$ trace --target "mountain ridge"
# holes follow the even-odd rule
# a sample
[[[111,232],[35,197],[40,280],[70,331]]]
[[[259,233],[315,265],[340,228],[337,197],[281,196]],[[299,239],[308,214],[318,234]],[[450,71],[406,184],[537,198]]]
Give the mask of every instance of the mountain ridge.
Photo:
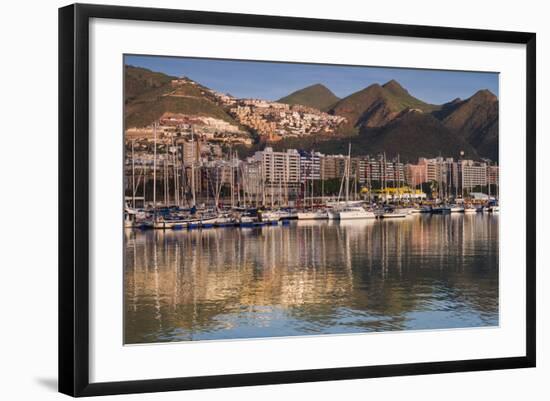
[[[413,96],[395,79],[382,84],[375,83],[340,99],[323,84],[312,84],[278,100],[290,104],[300,104],[320,110],[322,105],[329,114],[345,117],[347,122],[339,127],[335,137],[318,134],[313,138],[303,136],[295,141],[284,141],[280,144],[293,143],[300,147],[308,147],[311,142],[319,149],[326,147],[317,145],[325,141],[328,146],[338,147],[337,141],[344,142],[351,141],[364,151],[374,152],[379,150],[411,156],[424,156],[441,154],[458,157],[461,150],[473,158],[488,158],[498,162],[498,120],[499,100],[490,90],[482,89],[465,99],[456,98],[441,105],[430,104]],[[216,99],[213,91],[188,78],[178,78],[139,67],[125,66],[125,123],[127,127],[142,127],[150,124],[167,112],[196,115],[217,118],[236,126],[241,126]],[[175,85],[171,82],[176,79],[182,82]]]
[[[293,92],[288,95],[277,100],[276,102],[292,105],[301,105],[314,108],[319,110],[324,111],[337,102],[340,98],[335,95],[331,90],[322,84],[316,83]]]
[[[478,91],[469,98],[456,104],[455,110],[442,119],[443,124],[448,128],[453,130],[473,146],[477,148],[481,156],[489,158],[493,160],[498,160],[498,120],[499,102],[497,97],[487,89],[483,89]]]
[[[341,99],[329,110],[329,113],[346,117],[348,122],[343,132],[350,134],[357,134],[362,128],[369,127],[377,127],[385,125],[395,118],[400,112],[407,108],[418,109],[424,112],[430,112],[438,108],[438,106],[429,104],[414,97],[395,80],[391,80],[382,85],[376,83],[368,86]]]

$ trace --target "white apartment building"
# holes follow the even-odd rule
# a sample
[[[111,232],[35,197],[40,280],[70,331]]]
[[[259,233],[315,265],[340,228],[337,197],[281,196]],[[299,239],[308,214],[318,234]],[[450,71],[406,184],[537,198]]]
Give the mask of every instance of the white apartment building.
[[[487,185],[487,164],[482,162],[477,162],[470,160],[462,160],[458,162],[459,164],[459,169],[461,181],[461,187],[462,191],[466,190],[470,190],[476,187],[483,187]]]
[[[321,180],[321,159],[323,156],[320,152],[315,152],[299,151],[300,159],[300,179],[302,183],[308,180]]]
[[[265,181],[275,183],[283,182],[292,183],[298,183],[300,180],[300,155],[296,149],[289,149],[284,152],[275,152],[271,147],[267,147],[262,151],[255,152],[254,159],[261,162]]]

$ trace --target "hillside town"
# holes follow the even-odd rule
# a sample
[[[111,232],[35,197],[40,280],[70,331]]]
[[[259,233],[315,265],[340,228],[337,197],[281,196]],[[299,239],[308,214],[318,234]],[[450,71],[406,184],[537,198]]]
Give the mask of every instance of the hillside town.
[[[202,136],[210,142],[221,144],[238,145],[248,146],[252,144],[251,131],[266,141],[275,142],[284,138],[294,138],[317,134],[328,135],[334,134],[339,126],[347,121],[344,117],[328,114],[314,108],[300,105],[292,105],[258,99],[239,99],[229,95],[211,90],[186,77],[182,77],[171,81],[172,91],[163,95],[167,97],[198,99],[211,102],[219,106],[231,116],[237,123],[214,117],[210,115],[206,116],[199,113],[186,113],[164,112],[158,120],[158,129],[161,134],[166,135],[185,136],[193,127],[194,133]],[[130,127],[126,129],[126,138],[152,137],[152,129],[145,127]]]
[[[265,137],[271,142],[291,137],[300,137],[315,134],[334,134],[339,125],[346,121],[345,117],[330,115],[309,107],[298,105],[291,105],[254,99],[244,99],[236,102],[236,107],[231,108],[229,112],[233,116],[242,124],[256,131],[260,135]]]

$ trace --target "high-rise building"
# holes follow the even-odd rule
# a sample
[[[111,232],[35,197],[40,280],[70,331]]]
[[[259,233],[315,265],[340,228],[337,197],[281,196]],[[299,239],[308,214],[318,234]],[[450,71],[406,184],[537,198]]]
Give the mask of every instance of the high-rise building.
[[[437,183],[436,187],[439,197],[457,196],[455,197],[466,196],[475,188],[485,190],[489,183],[493,185],[498,184],[499,166],[490,166],[486,163],[472,160],[461,160],[456,161],[452,158],[437,157],[432,159],[420,158],[417,165],[407,164],[407,183],[412,186],[418,185],[422,182],[428,182],[432,181]]]
[[[388,160],[385,155],[381,154],[374,158],[368,156],[365,161],[365,182],[373,184],[377,183],[380,187],[397,186],[401,186],[405,184],[405,169],[404,164],[397,159]]]
[[[336,178],[341,179],[345,173],[347,156],[339,155],[322,155],[320,162],[320,174],[323,180],[336,179]]]
[[[300,157],[300,180],[302,183],[308,180],[317,180],[321,179],[321,159],[323,155],[318,152],[298,150]]]
[[[268,182],[300,182],[300,155],[296,149],[289,149],[284,152],[275,152],[271,147],[267,147],[262,151],[255,152],[254,159],[261,162],[265,181]]]
[[[355,157],[351,159],[351,178],[356,179],[359,184],[363,184],[367,182],[367,174],[368,170],[369,157]]]
[[[405,168],[406,181],[409,186],[413,188],[417,188],[422,184],[428,181],[427,178],[427,168],[426,164],[407,164]]]
[[[425,166],[426,172],[426,181],[434,181],[440,184],[446,184],[449,180],[449,172],[452,167],[453,159],[451,158],[436,157],[431,159],[423,158],[419,158],[418,165]]]
[[[461,160],[458,164],[458,169],[460,180],[460,187],[462,194],[470,191],[477,187],[483,187],[487,186],[487,164],[483,162],[478,162],[470,160]]]
[[[200,157],[200,148],[197,142],[193,141],[186,141],[181,143],[182,150],[183,164],[188,166],[199,161]]]
[[[242,182],[241,184],[243,193],[246,199],[247,196],[252,196],[256,197],[262,194],[263,188],[263,178],[262,161],[258,160],[254,158],[248,158],[246,162],[241,165],[242,177]]]
[[[488,166],[487,167],[487,178],[488,184],[494,185],[498,185],[499,181],[499,166],[494,165],[490,165]]]

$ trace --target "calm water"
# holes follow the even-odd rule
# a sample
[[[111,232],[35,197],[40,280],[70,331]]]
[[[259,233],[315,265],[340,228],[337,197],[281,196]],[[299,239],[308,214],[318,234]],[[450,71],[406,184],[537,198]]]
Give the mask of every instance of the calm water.
[[[224,228],[190,231],[126,231],[125,290],[125,343],[137,343],[244,338],[421,329],[461,328],[498,325],[498,215],[453,215],[441,216],[419,215],[398,221],[316,222],[293,222],[289,227]]]

